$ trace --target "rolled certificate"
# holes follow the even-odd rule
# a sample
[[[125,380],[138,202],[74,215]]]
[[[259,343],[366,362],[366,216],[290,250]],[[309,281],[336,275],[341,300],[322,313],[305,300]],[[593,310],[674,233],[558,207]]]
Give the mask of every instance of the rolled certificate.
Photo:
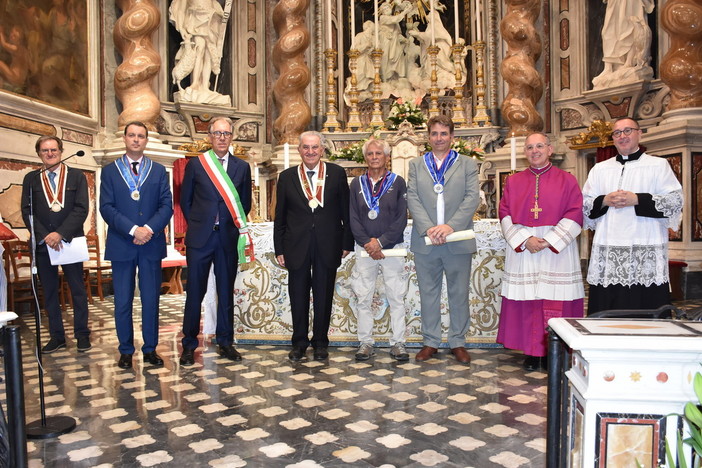
[[[403,248],[399,248],[395,249],[382,249],[381,251],[385,257],[403,257],[407,256],[407,249]],[[369,254],[365,251],[361,251],[361,257],[368,258]]]
[[[463,230],[461,231],[456,231],[446,236],[446,242],[452,242],[466,240],[475,238],[475,234],[473,230]],[[433,245],[431,238],[425,235],[424,239],[426,245]]]

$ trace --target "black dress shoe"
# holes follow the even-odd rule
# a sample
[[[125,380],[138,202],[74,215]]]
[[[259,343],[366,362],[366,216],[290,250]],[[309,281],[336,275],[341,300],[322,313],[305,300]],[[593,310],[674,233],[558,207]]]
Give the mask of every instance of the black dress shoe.
[[[185,348],[183,350],[179,361],[181,366],[189,366],[194,364],[194,355],[195,349],[191,349]]]
[[[242,357],[240,353],[235,349],[233,345],[227,345],[225,346],[220,346],[218,351],[220,355],[229,359],[233,361],[241,361]]]
[[[122,369],[128,369],[132,367],[132,354],[120,354],[120,358],[118,362],[118,367]]]
[[[533,371],[538,369],[540,365],[540,358],[536,356],[526,356],[523,363],[523,367],[524,369],[529,371]]]
[[[327,359],[329,355],[327,347],[320,347],[314,349],[314,355],[313,353],[314,360],[318,361]]]
[[[293,347],[288,356],[291,361],[296,362],[300,361],[304,356],[305,354],[306,349],[305,348],[297,347]]]
[[[148,362],[152,365],[159,366],[163,365],[164,363],[163,359],[154,351],[148,353],[144,353],[143,358],[144,362]]]
[[[540,366],[542,370],[547,371],[548,371],[548,357],[546,356],[540,358]]]

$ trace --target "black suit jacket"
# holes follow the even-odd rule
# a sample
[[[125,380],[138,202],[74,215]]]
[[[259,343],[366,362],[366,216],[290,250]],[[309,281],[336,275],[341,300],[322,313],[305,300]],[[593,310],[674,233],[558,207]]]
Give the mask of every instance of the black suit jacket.
[[[219,217],[220,234],[228,241],[224,243],[225,249],[236,251],[239,232],[222,198],[207,174],[198,158],[193,158],[187,163],[181,188],[180,205],[188,226],[185,239],[186,246],[197,248],[203,247],[211,235],[218,213]],[[251,207],[251,173],[249,164],[230,154],[228,160],[227,171],[238,193],[244,211],[248,214]]]
[[[336,269],[340,264],[343,250],[353,251],[353,239],[349,224],[349,189],[345,171],[337,164],[327,163],[324,185],[324,207],[318,207],[312,212],[297,175],[298,166],[292,167],[282,172],[278,180],[274,227],[274,246],[276,255],[284,255],[286,267],[290,269],[300,268],[308,254],[308,247],[314,236],[316,251],[320,253],[325,266]]]
[[[24,177],[22,192],[22,216],[26,226],[30,228],[29,216],[30,212],[29,197],[31,188],[33,198],[34,210],[34,228],[37,242],[41,241],[52,232],[58,232],[68,243],[75,237],[79,237],[84,235],[83,225],[88,215],[89,209],[89,199],[86,179],[82,171],[67,166],[66,186],[64,208],[58,212],[52,212],[47,202],[42,189],[40,171],[35,169]]]

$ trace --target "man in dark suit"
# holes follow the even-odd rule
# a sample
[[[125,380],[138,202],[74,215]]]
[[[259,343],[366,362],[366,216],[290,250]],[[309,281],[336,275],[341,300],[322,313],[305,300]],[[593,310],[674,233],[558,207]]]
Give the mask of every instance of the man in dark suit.
[[[310,343],[314,347],[314,360],[322,360],[328,357],[328,331],[330,322],[336,272],[342,260],[353,247],[353,239],[349,224],[349,189],[345,171],[337,165],[320,161],[324,151],[324,136],[318,132],[305,132],[300,135],[299,150],[303,163],[282,172],[277,185],[277,200],[274,225],[274,245],[278,263],[288,269],[288,286],[293,324],[292,349],[289,354],[290,361],[300,361]],[[314,314],[312,340],[309,339],[309,302],[310,288],[313,294]]]
[[[84,236],[83,225],[87,217],[89,209],[88,189],[85,176],[80,170],[71,168],[60,162],[62,158],[63,145],[61,140],[53,136],[42,136],[36,142],[35,149],[43,164],[41,169],[28,173],[23,180],[22,201],[22,214],[26,227],[30,227],[30,190],[32,195],[34,229],[36,244],[36,264],[44,295],[44,306],[47,312],[49,321],[50,340],[42,349],[42,353],[51,353],[66,346],[65,335],[59,301],[59,280],[58,267],[50,264],[48,248],[61,251],[63,242],[70,242],[76,237]],[[83,280],[83,262],[62,265],[64,276],[70,287],[74,310],[74,332],[77,343],[77,350],[82,352],[91,349],[89,336],[87,294]]]
[[[164,230],[173,213],[171,192],[168,177],[164,166],[143,155],[148,141],[148,130],[142,122],[131,122],[125,126],[123,138],[127,152],[102,170],[100,193],[100,212],[108,226],[105,258],[111,261],[113,279],[116,329],[119,341],[119,367],[125,369],[132,368],[132,356],[134,352],[132,307],[135,285],[135,275],[138,268],[139,286],[142,309],[142,351],[144,361],[157,366],[163,365],[163,361],[156,351],[158,340],[158,313],[161,282],[161,261],[166,255],[166,242]]]
[[[453,121],[445,115],[429,118],[427,125],[432,152],[410,160],[407,198],[409,211],[413,219],[413,227],[411,237],[411,249],[415,255],[415,264],[420,295],[423,342],[424,346],[414,358],[418,361],[425,361],[436,353],[441,342],[441,297],[442,281],[444,274],[446,278],[449,314],[448,344],[457,361],[464,363],[470,363],[470,357],[465,347],[465,336],[469,330],[470,318],[468,298],[472,255],[476,250],[475,238],[447,243],[447,236],[456,231],[473,229],[473,216],[479,204],[478,171],[476,162],[467,156],[458,154],[451,149],[454,135]],[[431,245],[426,245],[425,236],[431,240]]]
[[[186,366],[194,364],[194,352],[199,343],[198,336],[200,330],[201,304],[207,289],[207,281],[211,265],[214,264],[214,270],[218,302],[217,309],[216,340],[219,354],[233,361],[241,360],[241,354],[233,347],[233,293],[238,264],[245,259],[245,249],[251,244],[245,220],[251,206],[251,172],[249,164],[228,153],[232,139],[233,122],[225,117],[217,117],[211,120],[208,130],[208,138],[212,146],[211,150],[189,161],[186,167],[181,190],[180,204],[188,226],[185,239],[188,271],[187,293],[183,320],[182,352],[179,364]]]

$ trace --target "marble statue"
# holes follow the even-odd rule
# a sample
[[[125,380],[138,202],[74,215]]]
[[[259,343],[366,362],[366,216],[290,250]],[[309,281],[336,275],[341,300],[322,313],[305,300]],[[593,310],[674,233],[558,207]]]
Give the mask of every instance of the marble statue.
[[[116,23],[113,32],[114,42],[123,59],[121,64],[117,67],[114,78],[114,86],[118,100],[122,103],[123,109],[118,118],[118,124],[121,128],[128,123],[137,120],[145,123],[150,130],[156,131],[155,121],[160,111],[160,102],[151,87],[152,80],[158,74],[161,64],[159,55],[152,42],[151,35],[160,25],[160,13],[153,0],[117,0],[116,4],[123,13]]]
[[[381,79],[385,82],[395,79],[407,77],[407,72],[405,56],[405,50],[407,39],[402,33],[400,24],[405,18],[411,7],[407,7],[399,13],[393,15],[393,6],[389,3],[383,3],[380,7],[378,12],[379,34],[379,46],[383,51],[380,70],[381,74]]]
[[[670,36],[670,46],[660,65],[660,76],[662,80],[670,89],[670,99],[667,107],[668,111],[682,109],[702,107],[702,51],[699,46],[702,39],[702,0],[668,0],[661,10],[661,24]]]
[[[593,79],[593,89],[599,89],[653,78],[653,70],[650,65],[650,49],[652,34],[647,22],[647,14],[651,13],[655,6],[655,0],[603,0],[607,5],[604,22],[601,34],[602,38],[604,70],[598,76]]]
[[[214,88],[211,84],[211,77],[213,73],[218,77],[221,65],[223,41],[230,12],[224,10],[217,0],[174,0],[169,9],[170,20],[181,35],[183,42],[176,56],[176,63],[172,71],[173,83],[178,85],[179,90],[176,94],[176,100],[183,102],[230,106],[231,102],[230,96],[219,94],[216,89],[216,79]],[[183,90],[181,82],[186,76],[190,76],[190,85]]]
[[[434,11],[427,14],[427,27],[424,31],[420,31],[416,28],[408,29],[408,34],[419,42],[420,52],[419,54],[420,62],[419,82],[412,81],[418,77],[412,77],[411,81],[413,86],[422,89],[425,93],[429,91],[431,84],[432,65],[427,49],[431,44],[431,22],[434,21],[435,45],[439,48],[439,52],[437,56],[437,82],[438,88],[443,92],[447,88],[453,88],[455,85],[455,72],[451,49],[453,40],[450,34],[443,25],[439,12],[435,9]],[[466,77],[465,66],[464,65],[461,76]]]
[[[359,55],[356,61],[356,67],[355,71],[356,77],[356,88],[359,93],[359,102],[371,98],[371,94],[375,71],[371,52],[374,47],[374,35],[375,27],[374,22],[369,20],[364,22],[362,31],[357,34],[353,39],[351,48],[358,51]],[[351,90],[350,76],[346,82],[344,93],[345,102],[350,106],[350,95],[348,94]]]
[[[311,74],[305,58],[305,53],[310,43],[310,33],[306,23],[306,13],[309,6],[309,0],[280,0],[272,10],[272,20],[278,39],[274,45],[272,53],[272,62],[279,75],[273,86],[272,92],[279,114],[273,123],[273,134],[279,144],[287,142],[296,146],[300,134],[306,129],[311,120],[311,109],[305,98],[306,89],[311,80]]]
[[[543,119],[535,106],[543,94],[543,79],[536,67],[536,61],[540,58],[542,51],[541,39],[536,29],[535,24],[540,12],[541,0],[505,0],[506,13],[500,24],[500,32],[507,45],[507,50],[500,69],[503,78],[508,86],[508,92],[502,104],[502,115],[510,126],[508,133],[523,136],[543,129]]]

